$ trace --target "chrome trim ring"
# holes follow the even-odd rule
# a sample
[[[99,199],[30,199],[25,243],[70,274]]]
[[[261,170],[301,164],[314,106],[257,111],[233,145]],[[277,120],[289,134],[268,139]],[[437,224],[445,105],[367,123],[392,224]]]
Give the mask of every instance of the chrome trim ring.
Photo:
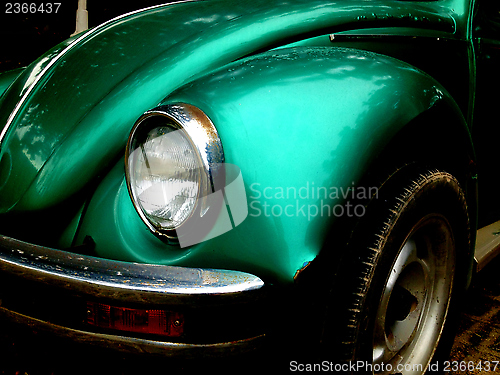
[[[223,168],[224,154],[221,140],[213,123],[203,111],[189,104],[177,103],[157,107],[143,114],[137,121],[131,131],[127,144],[125,154],[125,172],[128,191],[135,208],[142,220],[153,233],[170,244],[178,244],[178,229],[185,226],[197,213],[197,219],[204,216],[210,207],[209,196],[223,187],[225,174]],[[196,151],[200,168],[199,190],[196,203],[191,215],[175,228],[167,230],[154,225],[146,215],[138,203],[138,199],[132,186],[132,178],[129,167],[132,150],[132,142],[142,134],[159,126],[157,120],[163,118],[166,126],[172,126],[185,132],[192,147]],[[205,230],[211,226],[204,225]],[[212,211],[216,211],[215,207]]]

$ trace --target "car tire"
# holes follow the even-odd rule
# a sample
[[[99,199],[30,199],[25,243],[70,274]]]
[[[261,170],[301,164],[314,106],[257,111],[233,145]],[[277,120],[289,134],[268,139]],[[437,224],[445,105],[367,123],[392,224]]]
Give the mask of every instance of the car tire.
[[[341,360],[348,372],[378,374],[420,374],[442,370],[443,362],[449,353],[455,332],[453,321],[456,316],[457,300],[463,291],[471,253],[469,216],[464,192],[457,179],[447,172],[436,170],[416,171],[413,167],[394,174],[379,188],[377,196],[366,206],[366,213],[354,230],[339,272],[329,305],[322,338],[325,354]]]

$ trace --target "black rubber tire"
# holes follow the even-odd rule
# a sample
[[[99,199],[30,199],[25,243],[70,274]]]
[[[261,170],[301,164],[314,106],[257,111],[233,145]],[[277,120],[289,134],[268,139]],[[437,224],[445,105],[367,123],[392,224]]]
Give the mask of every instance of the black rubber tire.
[[[366,213],[355,229],[333,289],[322,336],[323,358],[334,358],[342,364],[360,363],[367,367],[342,367],[353,373],[412,373],[397,367],[399,354],[403,356],[402,365],[414,355],[421,356],[421,373],[431,370],[442,370],[443,364],[440,360],[447,360],[455,332],[452,322],[457,315],[458,299],[465,288],[465,274],[469,268],[471,257],[469,217],[465,195],[458,181],[449,173],[438,170],[417,171],[413,167],[395,174],[380,187],[378,196],[367,205]],[[429,311],[433,311],[437,324],[433,325]],[[411,349],[415,344],[420,345],[419,351]],[[446,301],[440,301],[435,297],[445,296]],[[423,347],[433,347],[428,351]],[[373,370],[392,370],[387,372]],[[378,362],[373,362],[379,356]]]

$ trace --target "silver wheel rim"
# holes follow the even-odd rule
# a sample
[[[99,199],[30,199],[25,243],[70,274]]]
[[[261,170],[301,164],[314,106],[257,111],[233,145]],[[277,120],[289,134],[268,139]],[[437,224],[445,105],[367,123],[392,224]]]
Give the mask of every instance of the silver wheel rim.
[[[397,255],[385,284],[382,297],[377,310],[374,330],[373,355],[373,372],[379,374],[423,374],[433,355],[440,338],[448,310],[455,266],[455,255],[453,237],[448,221],[440,215],[433,215],[424,218],[413,228]]]

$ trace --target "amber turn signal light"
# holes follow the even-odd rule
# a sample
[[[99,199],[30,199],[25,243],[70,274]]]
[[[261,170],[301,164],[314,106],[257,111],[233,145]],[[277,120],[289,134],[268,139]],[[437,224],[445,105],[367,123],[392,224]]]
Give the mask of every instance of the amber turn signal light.
[[[146,334],[152,334],[173,337],[178,337],[182,335],[184,326],[184,319],[181,313],[167,311],[159,309],[137,309],[113,306],[101,303],[87,302],[87,317],[86,322],[90,325],[101,328],[130,332]]]

